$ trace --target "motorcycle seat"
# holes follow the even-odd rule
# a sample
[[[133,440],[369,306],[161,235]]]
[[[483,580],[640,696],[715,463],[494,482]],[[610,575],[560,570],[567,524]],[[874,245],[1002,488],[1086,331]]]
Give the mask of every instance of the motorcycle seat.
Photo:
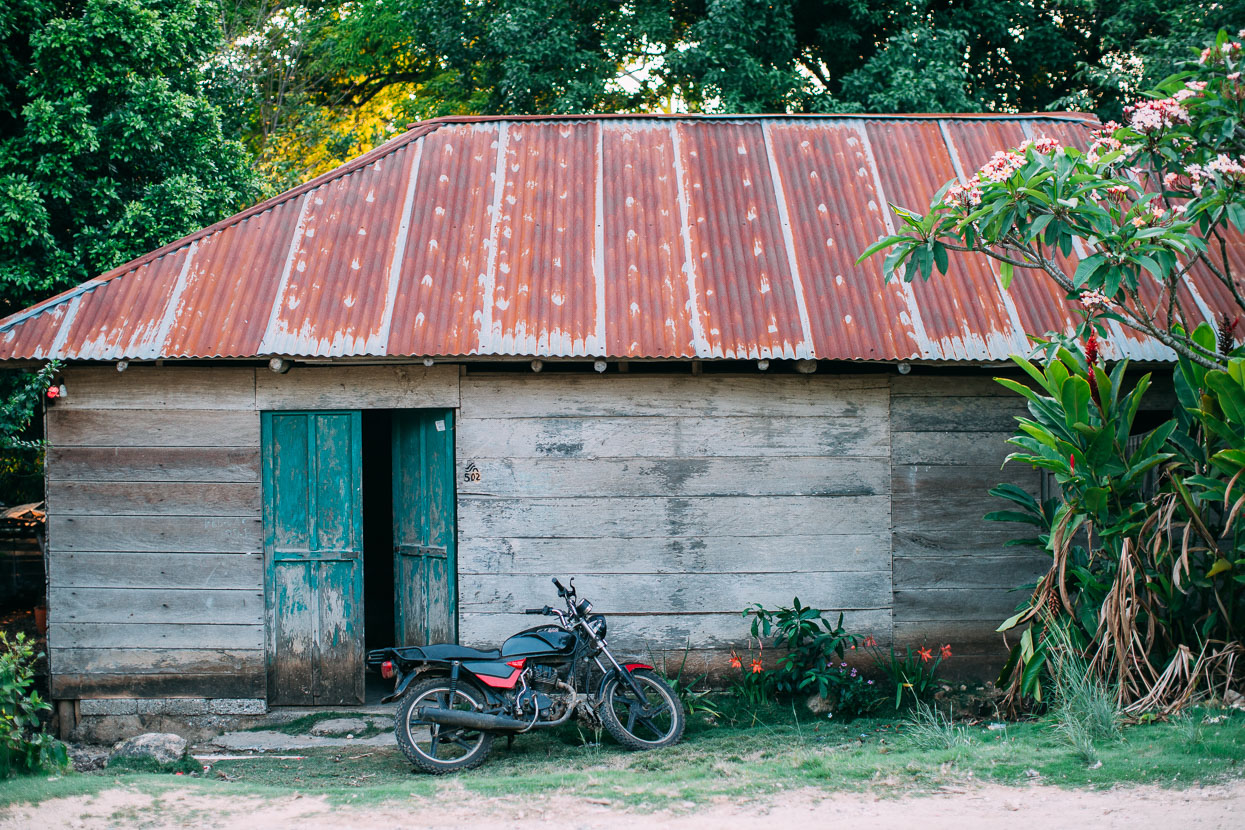
[[[424,659],[438,661],[466,660],[477,661],[494,661],[500,659],[500,650],[483,650],[451,644],[434,644],[411,649],[422,652]]]

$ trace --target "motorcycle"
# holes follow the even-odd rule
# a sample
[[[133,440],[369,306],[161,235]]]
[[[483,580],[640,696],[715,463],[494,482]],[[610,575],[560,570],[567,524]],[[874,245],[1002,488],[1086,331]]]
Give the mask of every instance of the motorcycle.
[[[567,588],[555,577],[551,580],[567,610],[549,607],[526,609],[525,614],[555,617],[557,622],[526,629],[508,638],[498,650],[483,650],[447,644],[376,649],[367,654],[367,665],[395,683],[394,691],[381,702],[400,701],[395,717],[395,733],[399,749],[416,768],[436,775],[477,767],[486,759],[494,739],[558,726],[577,716],[592,726],[601,726],[627,750],[652,750],[678,743],[686,726],[682,701],[649,664],[619,663],[606,645],[606,617],[592,613],[592,603],[577,596],[573,578]]]

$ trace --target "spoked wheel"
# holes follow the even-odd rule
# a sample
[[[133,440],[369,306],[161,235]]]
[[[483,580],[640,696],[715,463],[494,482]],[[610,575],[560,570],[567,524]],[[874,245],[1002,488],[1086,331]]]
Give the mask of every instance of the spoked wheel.
[[[493,737],[491,733],[433,723],[420,717],[421,709],[450,709],[460,711],[482,711],[484,707],[483,695],[476,689],[460,680],[451,698],[449,678],[432,678],[415,684],[403,697],[396,714],[395,730],[398,746],[411,763],[423,771],[438,774],[473,768],[481,764],[488,755]]]
[[[667,683],[650,670],[637,669],[630,672],[645,695],[639,699],[623,678],[616,676],[608,681],[603,691],[600,714],[604,727],[623,747],[632,750],[646,750],[670,746],[678,742],[684,730],[685,718],[681,701]]]

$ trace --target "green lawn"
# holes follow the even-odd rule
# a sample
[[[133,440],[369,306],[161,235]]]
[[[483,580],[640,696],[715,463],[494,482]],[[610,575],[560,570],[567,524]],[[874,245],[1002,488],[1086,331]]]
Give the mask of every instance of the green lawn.
[[[963,725],[967,744],[949,749],[916,744],[902,721],[874,719],[840,723],[773,707],[739,718],[738,724],[711,725],[695,717],[682,744],[669,750],[637,754],[623,752],[605,736],[567,726],[556,732],[519,736],[508,750],[504,738],[495,742],[492,755],[482,768],[445,779],[414,773],[396,749],[306,750],[304,760],[253,759],[217,762],[203,778],[110,771],[0,782],[0,805],[93,792],[121,784],[153,790],[168,786],[195,786],[213,793],[284,796],[297,793],[326,795],[334,803],[435,796],[446,785],[487,796],[557,792],[647,809],[696,804],[718,797],[752,799],[788,789],[811,787],[832,790],[868,790],[888,796],[980,781],[1013,784],[1037,782],[1065,787],[1106,787],[1123,783],[1182,787],[1240,777],[1245,769],[1245,713],[1197,710],[1185,725],[1160,723],[1127,728],[1122,741],[1097,745],[1101,767],[1088,768],[1045,722],[1009,723],[1004,730],[988,730],[984,724]]]

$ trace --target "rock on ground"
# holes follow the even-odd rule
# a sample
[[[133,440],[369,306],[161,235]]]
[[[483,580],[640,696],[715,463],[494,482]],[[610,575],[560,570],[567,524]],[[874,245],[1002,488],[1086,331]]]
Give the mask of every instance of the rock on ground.
[[[309,735],[288,735],[276,731],[232,732],[223,734],[205,743],[203,747],[214,747],[228,751],[244,751],[277,752],[322,747],[396,746],[395,736],[393,730],[387,730],[369,738],[352,738]]]
[[[342,736],[362,733],[368,729],[367,721],[357,718],[335,718],[318,722],[311,727],[310,734],[320,736]]]
[[[104,768],[111,751],[105,747],[101,747],[84,744],[71,743],[66,747],[75,772],[87,772],[94,771]]]
[[[117,743],[109,757],[109,763],[121,758],[130,759],[148,759],[160,764],[172,764],[184,757],[187,747],[187,741],[179,735],[168,733],[146,733]]]

